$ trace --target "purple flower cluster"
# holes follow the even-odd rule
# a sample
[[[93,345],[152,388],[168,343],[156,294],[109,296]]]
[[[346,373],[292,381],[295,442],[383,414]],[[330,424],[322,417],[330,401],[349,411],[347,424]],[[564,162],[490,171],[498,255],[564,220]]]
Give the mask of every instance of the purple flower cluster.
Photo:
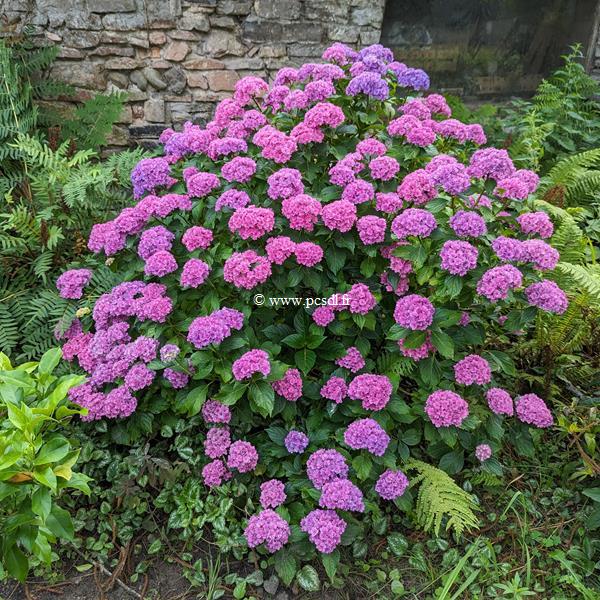
[[[544,401],[535,394],[531,393],[520,396],[516,399],[516,412],[518,419],[525,423],[532,425],[539,428],[545,428],[550,427],[553,423],[553,418],[551,413]]]
[[[463,385],[469,385],[474,384],[483,385],[491,382],[491,369],[489,363],[482,357],[474,354],[470,354],[462,359],[454,365],[454,372],[456,382]]]
[[[501,388],[494,388],[489,389],[486,393],[487,402],[490,409],[494,414],[512,416],[514,413],[513,401],[509,393],[505,390]]]
[[[518,269],[511,265],[502,265],[488,270],[483,275],[477,284],[477,293],[482,296],[486,297],[490,302],[495,302],[502,299],[503,300],[507,298],[510,291],[522,286],[522,274]]]
[[[365,366],[365,362],[363,357],[359,350],[355,347],[350,347],[344,356],[336,361],[336,364],[339,366],[347,369],[353,373],[357,372]]]
[[[345,458],[338,452],[332,449],[319,449],[308,457],[306,468],[308,477],[316,489],[321,489],[323,485],[336,479],[343,479],[347,477],[348,469]]]
[[[395,500],[403,495],[409,484],[408,477],[400,470],[396,471],[388,469],[380,475],[375,485],[375,490],[380,497],[386,500]]]
[[[447,390],[437,390],[428,397],[425,406],[425,411],[432,423],[436,427],[460,426],[469,413],[468,404],[463,398],[454,392]]]
[[[391,439],[375,419],[367,418],[353,421],[347,428],[344,433],[344,440],[347,445],[354,449],[365,449],[375,456],[383,456]]]
[[[232,364],[232,372],[236,380],[240,381],[251,377],[256,373],[260,373],[265,377],[269,375],[271,368],[268,352],[258,349],[253,349],[245,353]]]
[[[548,280],[544,280],[532,284],[525,289],[525,294],[529,303],[547,312],[559,314],[563,314],[566,310],[568,306],[568,298],[564,292],[555,282]]]
[[[323,485],[319,502],[320,507],[328,509],[336,509],[359,512],[364,512],[365,508],[363,500],[363,495],[360,489],[350,481],[346,479],[336,479]]]
[[[463,241],[447,240],[444,244],[440,252],[441,263],[441,267],[454,275],[464,276],[469,271],[473,269],[477,266],[478,252],[477,248],[468,242]]]
[[[437,226],[436,218],[429,211],[422,209],[410,208],[405,210],[396,217],[392,223],[391,227],[392,231],[398,239],[403,239],[409,236],[428,237]]]
[[[310,540],[321,553],[326,554],[333,552],[340,542],[347,525],[345,521],[337,515],[334,510],[327,510],[315,509],[302,519],[300,523],[301,530],[308,534]]]
[[[338,404],[342,402],[347,395],[347,386],[344,380],[341,377],[333,376],[327,380],[327,381],[320,391],[321,396],[325,398],[333,401]]]
[[[296,401],[302,397],[302,384],[303,386],[301,375],[297,368],[289,368],[282,379],[272,383],[272,386],[275,392],[284,398],[289,401]]]
[[[92,276],[92,272],[87,269],[73,269],[63,272],[58,278],[56,284],[58,290],[61,297],[69,299],[80,299],[83,294],[83,288],[87,286]]]
[[[355,377],[348,387],[348,396],[355,400],[361,400],[363,409],[367,410],[378,411],[383,409],[388,403],[392,393],[392,384],[388,377],[382,375],[368,374],[363,374]]]
[[[416,294],[411,294],[399,299],[396,304],[394,311],[394,320],[400,325],[405,328],[413,330],[425,330],[431,326],[435,312],[435,308],[427,298]]]
[[[286,496],[284,483],[276,479],[265,481],[260,487],[260,503],[263,508],[276,508],[285,502]]]
[[[264,543],[266,548],[270,553],[274,553],[281,549],[288,541],[290,534],[290,528],[288,523],[281,516],[271,509],[262,510],[258,515],[251,516],[243,535],[246,539],[249,547],[253,548]]]
[[[286,448],[289,453],[302,453],[308,447],[309,443],[309,439],[304,433],[294,430],[290,430],[287,434],[284,440],[284,444]]]
[[[219,344],[232,334],[232,330],[240,330],[243,325],[244,317],[243,313],[234,309],[227,308],[223,308],[213,312],[207,316],[198,317],[192,321],[189,328],[187,338],[196,348],[201,349],[211,344]]]
[[[479,444],[475,449],[475,455],[477,459],[481,462],[488,460],[492,455],[492,451],[491,447],[487,444]]]
[[[230,469],[236,469],[241,473],[249,472],[255,469],[258,463],[258,454],[255,447],[249,442],[239,440],[232,443],[229,449],[227,461],[227,467]]]
[[[228,424],[231,419],[231,411],[229,407],[220,403],[220,402],[213,400],[207,400],[202,407],[202,416],[206,423],[217,423]]]

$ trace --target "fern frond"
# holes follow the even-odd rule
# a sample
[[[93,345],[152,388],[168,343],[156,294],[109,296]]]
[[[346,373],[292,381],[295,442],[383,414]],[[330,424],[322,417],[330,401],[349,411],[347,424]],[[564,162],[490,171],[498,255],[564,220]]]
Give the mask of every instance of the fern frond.
[[[420,485],[416,503],[416,515],[417,523],[427,532],[433,531],[437,536],[444,521],[446,530],[453,530],[457,537],[461,536],[463,532],[478,528],[478,520],[474,512],[480,510],[470,495],[459,487],[450,476],[440,469],[419,460],[410,460],[406,465],[406,469],[418,471],[418,476],[411,478],[411,486]]]

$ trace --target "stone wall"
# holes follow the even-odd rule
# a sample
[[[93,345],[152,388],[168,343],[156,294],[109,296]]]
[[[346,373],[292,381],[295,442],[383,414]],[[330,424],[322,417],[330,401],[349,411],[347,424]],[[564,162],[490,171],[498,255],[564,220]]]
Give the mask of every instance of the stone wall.
[[[128,92],[128,103],[111,139],[112,145],[124,145],[132,141],[155,140],[166,125],[178,126],[187,120],[201,122],[209,118],[216,102],[230,93],[239,77],[252,73],[267,78],[282,66],[296,64],[319,58],[324,48],[336,40],[355,46],[376,43],[380,36],[385,0],[4,0],[0,2],[0,11],[5,31],[17,31],[25,24],[33,25],[38,35],[62,47],[52,75],[75,86],[81,99],[100,91],[122,90]]]

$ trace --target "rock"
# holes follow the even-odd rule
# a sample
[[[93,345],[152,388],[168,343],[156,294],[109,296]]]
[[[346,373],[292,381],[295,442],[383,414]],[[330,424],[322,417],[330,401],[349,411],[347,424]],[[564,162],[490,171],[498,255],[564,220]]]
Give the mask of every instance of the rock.
[[[325,2],[322,0],[304,0],[304,17],[313,20],[318,20],[322,22],[337,22],[346,23],[348,20],[349,2],[345,1],[341,2]]]
[[[352,23],[360,27],[364,27],[368,25],[376,27],[381,27],[381,23],[383,18],[383,6],[372,6],[365,8],[357,8],[352,10],[351,19]]]
[[[132,121],[132,110],[131,106],[125,105],[122,111],[117,120],[117,123],[130,124]]]
[[[198,41],[198,34],[188,30],[176,30],[169,33],[169,37],[173,40]]]
[[[145,67],[142,71],[144,76],[150,85],[157,89],[165,89],[167,85],[161,77],[159,73],[154,68],[150,67]]]
[[[59,52],[58,57],[68,59],[80,59],[84,58],[84,53],[79,50],[73,48],[63,47],[61,45]]]
[[[164,122],[165,118],[165,109],[163,100],[159,98],[151,98],[144,103],[144,116],[145,120],[152,123],[160,122]]]
[[[135,59],[127,57],[121,57],[107,60],[103,63],[104,68],[108,70],[132,70],[140,67],[142,63]]]
[[[154,138],[158,138],[162,132],[165,126],[159,125],[143,125],[141,126],[130,126],[129,129],[130,134],[135,138],[142,138],[147,137]]]
[[[316,57],[320,57],[327,46],[320,44],[301,44],[293,44],[289,46],[288,53],[290,58],[300,58],[304,59]]]
[[[242,26],[242,37],[252,42],[265,41],[278,41],[282,39],[283,35],[283,29],[281,24],[276,22],[270,22],[262,21],[254,17],[249,17],[244,22]]]
[[[255,5],[256,14],[261,18],[279,20],[296,20],[300,15],[301,3],[296,0],[256,0]]]
[[[167,38],[164,32],[160,31],[152,31],[149,35],[149,40],[150,44],[157,45],[162,45],[166,43],[167,39]]]
[[[113,125],[112,131],[107,137],[107,145],[118,146],[127,146],[130,142],[129,132],[127,128]]]
[[[204,74],[199,72],[191,72],[187,74],[187,84],[189,87],[207,89],[208,87],[208,83],[206,78]]]
[[[148,98],[148,94],[146,92],[142,91],[135,86],[127,90],[128,98],[127,97],[128,102],[140,102],[144,101]]]
[[[130,74],[129,79],[141,90],[146,90],[147,86],[147,81],[143,74],[139,71],[134,71]]]
[[[117,13],[115,14],[107,14],[102,18],[102,22],[105,29],[111,29],[119,31],[132,31],[142,29],[145,27],[146,23],[145,15],[141,13]]]
[[[105,56],[110,56],[133,57],[135,54],[134,49],[128,46],[117,46],[115,45],[111,46],[107,45],[105,46],[99,46],[90,52],[90,55]]]
[[[48,40],[55,42],[59,42],[63,39],[62,38],[61,36],[55,33],[51,32],[47,32],[46,31],[45,36]]]
[[[180,94],[185,90],[187,81],[185,72],[180,66],[174,66],[165,72],[163,76],[164,79],[167,84],[168,91],[174,94]]]
[[[136,4],[135,0],[94,0],[89,3],[91,12],[98,13],[121,13],[132,12],[136,10]]]
[[[275,58],[282,57],[286,55],[286,47],[283,45],[271,45],[273,46],[265,45],[261,45],[259,52],[259,56],[266,58]]]
[[[210,71],[205,74],[208,84],[209,89],[213,91],[233,91],[236,83],[240,77],[233,71],[223,70],[225,71]]]
[[[225,63],[227,69],[234,70],[261,70],[264,66],[264,61],[260,58],[245,58],[225,58],[223,62]]]
[[[220,57],[228,55],[242,56],[245,52],[245,48],[234,33],[226,30],[215,29],[215,30],[210,31],[204,44],[206,54],[216,57]]]
[[[210,26],[213,27],[229,29],[233,29],[237,26],[237,21],[233,17],[227,16],[212,16],[212,14],[209,18]]]
[[[228,15],[246,15],[250,13],[252,8],[252,0],[220,0],[217,4],[217,13]]]
[[[118,88],[122,89],[126,89],[128,85],[129,81],[126,75],[116,72],[112,72],[108,74],[108,80],[115,84]]]
[[[105,74],[101,65],[96,64],[72,62],[56,62],[51,69],[52,77],[60,81],[71,84],[77,87],[95,90],[105,89],[106,83]]]
[[[204,70],[223,69],[226,65],[221,61],[217,60],[208,58],[193,58],[189,59],[183,63],[183,67],[187,70]]]
[[[78,30],[73,31],[65,31],[63,38],[63,45],[72,48],[91,48],[97,46],[101,38],[100,34],[96,32]]]
[[[190,47],[186,42],[182,41],[176,41],[171,43],[163,50],[163,57],[167,60],[177,62],[181,62],[187,55],[190,51]]]
[[[106,44],[124,44],[147,49],[149,48],[148,36],[138,36],[131,34],[124,35],[122,32],[104,31],[101,37],[101,43]]]
[[[144,116],[144,109],[143,105],[136,105],[132,107],[132,117],[137,120],[142,120]]]
[[[358,27],[347,26],[343,25],[330,25],[328,29],[328,36],[331,40],[338,41],[346,43],[353,43],[357,42],[359,38],[360,30]]]
[[[181,4],[180,0],[144,0],[143,6],[147,12],[148,18],[149,20],[160,21],[169,21],[181,15]]]
[[[196,12],[186,11],[186,12],[180,22],[180,28],[184,30],[192,30],[204,32],[208,32],[210,28],[210,23],[209,19],[205,14]]]
[[[86,14],[76,13],[69,16],[69,21],[68,25],[70,29],[95,30],[99,30],[103,29],[101,16],[98,14]]]
[[[373,31],[362,31],[360,34],[360,41],[361,45],[370,45],[374,44],[379,43],[381,31],[377,30]]]

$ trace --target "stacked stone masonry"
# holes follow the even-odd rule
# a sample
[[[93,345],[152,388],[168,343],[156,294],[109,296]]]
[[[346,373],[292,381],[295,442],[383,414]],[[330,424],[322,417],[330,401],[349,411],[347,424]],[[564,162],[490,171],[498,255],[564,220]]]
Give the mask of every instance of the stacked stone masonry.
[[[324,49],[336,40],[355,46],[379,42],[386,0],[6,0],[0,3],[4,34],[17,32],[25,25],[32,25],[40,38],[62,46],[51,75],[76,87],[80,100],[99,92],[127,91],[127,104],[111,138],[111,144],[117,146],[137,141],[154,141],[166,126],[180,127],[187,120],[201,123],[210,118],[216,102],[229,95],[239,77],[251,74],[269,78],[280,68],[318,59]]]

